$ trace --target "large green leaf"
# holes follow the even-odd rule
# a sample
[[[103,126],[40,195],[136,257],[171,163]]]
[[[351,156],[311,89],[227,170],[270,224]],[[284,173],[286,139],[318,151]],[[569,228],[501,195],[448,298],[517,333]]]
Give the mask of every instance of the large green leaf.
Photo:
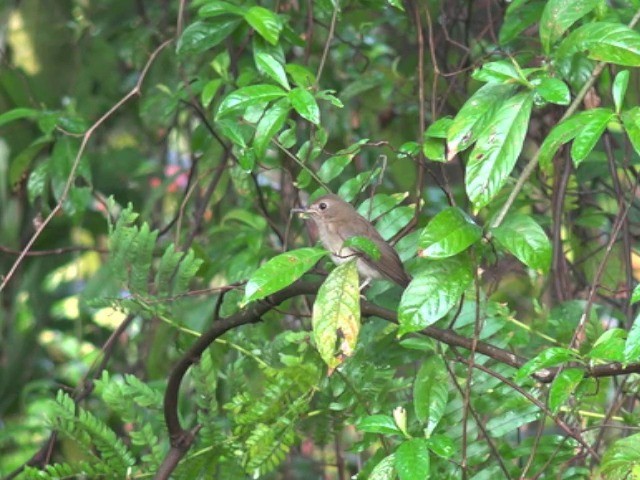
[[[429,452],[426,439],[422,438],[416,438],[407,440],[400,444],[395,453],[395,465],[399,480],[425,480],[429,478],[430,474],[430,461]]]
[[[38,117],[44,113],[40,110],[33,109],[27,108],[15,108],[4,113],[0,114],[0,126],[4,126],[3,125],[19,119],[33,119]]]
[[[621,118],[623,122],[623,125],[631,144],[637,155],[640,155],[640,107],[636,106],[626,111],[622,112]]]
[[[629,70],[621,70],[616,76],[612,88],[612,96],[614,101],[615,109],[616,113],[619,114],[623,106],[624,98],[626,94],[629,81],[630,74]]]
[[[560,146],[572,140],[580,133],[583,128],[591,123],[598,123],[599,119],[605,117],[610,118],[610,110],[602,108],[579,112],[569,117],[559,124],[555,126],[545,139],[539,150],[539,163],[542,169],[549,169],[553,158]],[[580,153],[584,153],[584,145],[580,149]]]
[[[274,100],[286,96],[286,91],[276,85],[263,84],[244,87],[236,90],[227,95],[221,103],[216,114],[216,120],[230,114],[240,112],[250,107]]]
[[[640,450],[638,446],[640,443],[640,433],[635,434],[617,441],[607,449],[602,458],[601,467],[601,472],[604,478],[608,480],[623,479],[636,479],[640,473]]]
[[[585,52],[589,59],[627,66],[640,66],[640,33],[624,25],[616,23],[597,22],[586,24],[578,28],[563,40],[555,52],[555,58],[561,63],[564,70],[568,70],[570,57],[578,53]]]
[[[395,454],[390,454],[379,462],[374,468],[369,476],[367,480],[393,480],[396,478],[395,473]]]
[[[499,40],[500,44],[504,44],[518,38],[521,33],[539,20],[546,2],[541,0],[535,0],[526,2],[510,2],[507,8],[505,16],[499,32]]]
[[[316,125],[320,123],[320,113],[318,105],[313,95],[305,89],[297,87],[289,92],[289,98],[294,109],[304,118]]]
[[[418,241],[419,255],[423,257],[442,258],[453,256],[461,252],[466,249],[482,237],[482,233],[481,228],[464,212],[460,209],[456,207],[448,207],[437,214],[428,224],[421,233]]]
[[[231,3],[220,0],[216,0],[214,1],[210,1],[204,4],[198,11],[198,16],[201,18],[210,18],[225,15],[243,16],[244,12],[244,9]]]
[[[288,99],[284,98],[274,103],[271,107],[267,109],[257,125],[253,145],[256,156],[261,160],[264,156],[267,148],[270,142],[284,125],[288,117],[290,110],[290,105]]]
[[[504,99],[512,95],[516,87],[510,84],[503,84],[491,83],[485,85],[479,89],[467,100],[454,119],[448,130],[447,139],[447,159],[450,160],[460,151],[464,150],[474,143],[480,134],[489,123],[492,118],[497,106]]]
[[[640,358],[640,315],[636,316],[625,343],[624,352],[624,362],[637,362]],[[638,287],[635,289],[638,290]]]
[[[363,432],[384,434],[401,435],[402,433],[391,416],[380,414],[376,414],[367,416],[357,423],[356,428]]]
[[[473,279],[473,275],[470,262],[466,256],[461,255],[441,260],[434,260],[428,261],[421,271],[415,275],[412,281],[403,293],[399,308],[399,334],[420,330],[443,318],[458,301]]]
[[[177,43],[177,52],[182,55],[196,54],[201,53],[212,48],[220,43],[230,35],[238,26],[242,21],[237,18],[228,18],[222,17],[214,22],[209,22],[197,21],[191,24],[184,30]]]
[[[582,380],[584,376],[584,372],[582,369],[574,368],[568,368],[561,371],[553,381],[549,391],[549,407],[552,412],[557,412],[562,405],[568,400]]]
[[[441,358],[437,355],[432,355],[422,364],[415,379],[413,393],[414,408],[418,419],[422,424],[426,423],[425,431],[428,436],[432,433],[444,414],[447,405],[449,385],[449,376],[446,368]]]
[[[574,351],[566,348],[558,347],[551,347],[543,351],[520,368],[516,375],[516,379],[519,380],[523,379],[541,369],[557,365],[568,361],[577,359],[577,353]]]
[[[276,45],[283,27],[281,20],[275,13],[263,7],[257,6],[253,6],[248,9],[245,14],[245,19],[249,25],[257,31],[259,35],[272,45]]]
[[[245,295],[243,301],[245,303],[263,298],[282,289],[291,284],[298,279],[318,262],[318,260],[327,254],[326,250],[317,248],[302,248],[283,253],[274,257],[258,268],[251,276],[245,288]]]
[[[614,116],[614,113],[608,109],[597,109],[594,113],[578,132],[573,142],[571,150],[571,155],[575,166],[578,166],[589,154],[593,149],[605,130],[608,124]]]
[[[479,208],[488,204],[502,188],[513,169],[521,151],[528,127],[533,100],[533,95],[529,92],[523,92],[504,101],[478,139],[476,145],[470,155],[465,177],[466,190],[470,200]]]
[[[549,53],[552,45],[561,38],[568,28],[581,18],[593,10],[602,0],[549,0],[546,4],[540,20],[539,32],[542,45],[545,52]]]
[[[280,62],[274,57],[268,53],[264,52],[254,52],[254,60],[259,71],[267,75],[278,83],[288,91],[290,87],[284,68]]]
[[[494,237],[504,248],[529,267],[547,272],[550,266],[552,253],[552,249],[550,241],[541,226],[530,217],[523,214],[515,213],[507,216],[499,227],[493,229],[492,233]]]
[[[355,261],[351,260],[342,264],[332,271],[320,288],[313,306],[312,318],[313,336],[316,346],[322,358],[330,368],[335,368],[341,363],[344,356],[351,356],[356,346],[360,327],[360,300],[359,279]],[[340,339],[337,353],[336,350],[336,342]]]
[[[570,103],[571,97],[569,88],[566,83],[559,79],[551,77],[545,77],[536,82],[533,82],[536,86],[535,92],[548,102],[560,105],[567,105]]]

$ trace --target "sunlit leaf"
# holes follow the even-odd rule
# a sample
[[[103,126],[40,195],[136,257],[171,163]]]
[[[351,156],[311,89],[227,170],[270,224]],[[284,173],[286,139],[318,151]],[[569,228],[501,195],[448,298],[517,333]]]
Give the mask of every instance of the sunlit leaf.
[[[447,139],[447,149],[448,147],[447,159],[450,160],[460,151],[464,150],[474,143],[480,134],[487,126],[493,115],[503,99],[508,97],[515,91],[515,85],[490,83],[485,85],[476,91],[465,103],[459,111],[449,128]]]
[[[503,247],[526,265],[532,268],[541,270],[545,272],[550,268],[552,253],[552,247],[549,239],[540,225],[535,222],[531,217],[521,214],[515,213],[507,216],[499,227],[492,229],[492,234]]]
[[[434,354],[424,361],[415,379],[413,393],[413,398],[416,415],[419,421],[426,425],[425,431],[428,436],[433,432],[444,414],[447,405],[449,385],[449,377],[448,372],[441,358]]]
[[[269,295],[283,289],[294,282],[315,265],[319,259],[328,254],[324,249],[314,248],[301,248],[301,249],[289,251],[276,256],[268,261],[252,274],[245,288],[245,295],[243,301],[245,303],[264,298]]]
[[[310,92],[302,88],[297,87],[289,92],[289,98],[294,109],[304,118],[314,124],[319,124],[320,120],[320,112],[316,100]]]
[[[330,368],[335,368],[341,363],[343,357],[352,355],[356,345],[360,328],[360,300],[359,279],[355,261],[352,260],[342,264],[332,271],[320,288],[313,306],[312,318],[313,338],[321,357]]]
[[[568,400],[582,380],[584,376],[584,371],[576,368],[568,368],[561,371],[553,381],[549,391],[549,407],[552,412],[557,412],[562,405]]]
[[[244,17],[248,24],[253,28],[268,42],[273,45],[276,45],[283,27],[280,18],[272,11],[260,6],[252,6],[245,13]]]
[[[487,205],[495,196],[503,186],[513,169],[522,149],[528,126],[533,100],[533,95],[527,91],[514,96],[503,102],[491,120],[491,124],[480,135],[467,163],[465,179],[466,190],[470,200],[478,208]]]
[[[600,0],[573,0],[569,2],[565,0],[549,0],[546,4],[540,20],[540,37],[544,51],[549,53],[552,45],[577,21],[593,10],[600,2]]]
[[[430,477],[430,458],[426,440],[422,438],[416,438],[407,440],[400,444],[395,453],[395,465],[399,480],[424,480]]]
[[[281,98],[286,95],[286,91],[276,85],[261,84],[244,87],[234,91],[227,95],[221,103],[215,118],[219,119],[229,114],[241,112],[249,107]]]
[[[441,260],[429,260],[415,276],[403,293],[399,308],[400,335],[406,333],[420,330],[432,324],[445,316],[458,301],[473,279],[473,275],[469,259],[462,255]]]
[[[422,231],[418,240],[419,256],[427,258],[445,258],[458,254],[480,239],[482,234],[481,229],[467,214],[457,207],[448,207],[437,214],[427,225]]]

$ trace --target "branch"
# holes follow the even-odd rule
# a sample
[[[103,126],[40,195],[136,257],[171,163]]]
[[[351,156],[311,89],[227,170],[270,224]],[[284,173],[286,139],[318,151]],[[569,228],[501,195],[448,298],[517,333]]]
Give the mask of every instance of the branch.
[[[183,355],[170,373],[164,399],[164,416],[170,438],[171,447],[155,476],[155,480],[167,480],[188,451],[195,440],[199,425],[188,429],[181,425],[178,413],[179,391],[182,380],[190,367],[198,362],[203,352],[218,338],[231,329],[244,325],[261,321],[263,315],[283,302],[291,298],[302,295],[316,295],[321,282],[311,282],[300,280],[265,299],[250,304],[245,308],[230,316],[215,322],[212,327],[201,335]],[[421,333],[450,346],[454,346],[485,355],[499,362],[517,369],[526,363],[527,359],[485,342],[459,335],[452,330],[428,326]],[[625,365],[616,363],[585,368],[585,377],[601,377],[640,372],[640,363]],[[398,320],[397,313],[393,311],[363,300],[361,304],[362,317],[375,316],[397,324]],[[556,376],[558,369],[544,369],[535,373],[532,377],[542,383],[550,383]]]

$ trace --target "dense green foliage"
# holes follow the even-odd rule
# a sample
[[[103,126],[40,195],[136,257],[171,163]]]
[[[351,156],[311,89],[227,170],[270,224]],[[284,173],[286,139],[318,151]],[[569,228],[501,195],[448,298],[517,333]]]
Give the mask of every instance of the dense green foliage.
[[[640,328],[638,176],[640,161],[640,44],[638,0],[397,1],[143,0],[22,0],[0,5],[0,476],[14,478],[214,478],[414,480],[428,478],[640,478],[639,418]],[[378,280],[361,292],[354,262],[334,268],[326,251],[314,244],[316,234],[290,212],[329,190],[355,205],[396,248],[413,280],[405,290]],[[356,237],[350,245],[376,256],[375,247]]]

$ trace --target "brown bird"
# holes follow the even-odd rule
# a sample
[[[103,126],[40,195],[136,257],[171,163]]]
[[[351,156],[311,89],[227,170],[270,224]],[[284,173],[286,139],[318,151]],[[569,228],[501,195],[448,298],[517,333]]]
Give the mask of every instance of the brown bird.
[[[367,285],[372,279],[386,278],[405,288],[412,279],[405,271],[402,263],[395,249],[382,238],[371,222],[358,213],[354,207],[335,194],[328,194],[319,198],[307,208],[297,211],[302,213],[317,226],[320,240],[324,247],[331,252],[333,261],[337,264],[343,263],[356,256],[358,257],[356,264],[359,273]],[[363,252],[348,246],[343,248],[343,244],[346,240],[355,236],[364,237],[372,241],[379,251],[380,255],[377,260],[370,257]]]

